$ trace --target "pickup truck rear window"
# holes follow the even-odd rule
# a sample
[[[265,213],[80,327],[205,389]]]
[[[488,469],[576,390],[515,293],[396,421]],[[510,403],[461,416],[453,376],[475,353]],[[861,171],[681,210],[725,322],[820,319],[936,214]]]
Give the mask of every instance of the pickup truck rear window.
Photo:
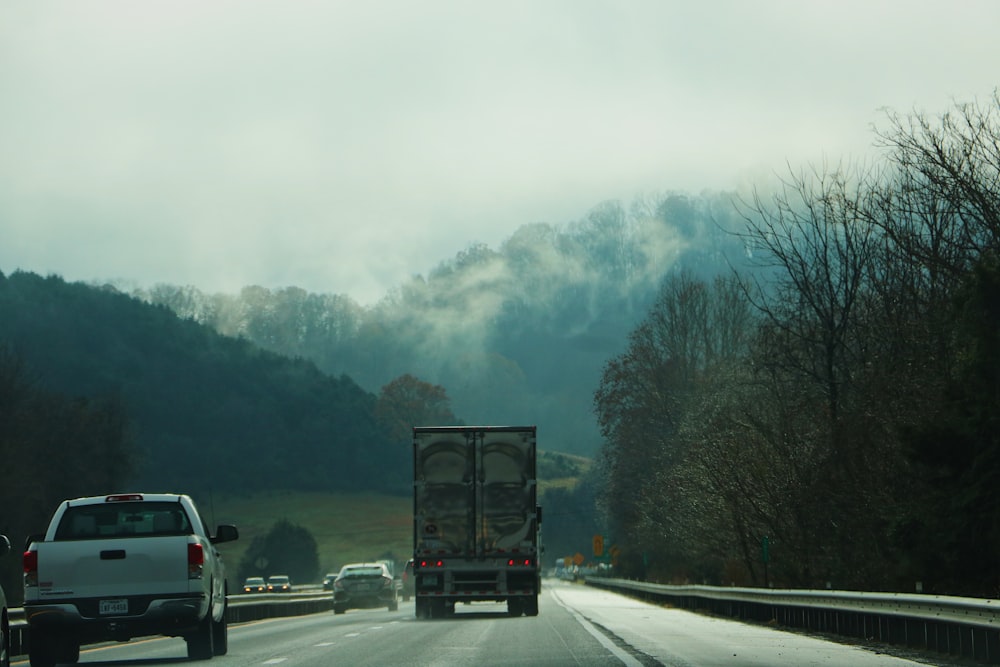
[[[54,540],[75,540],[130,537],[135,536],[171,536],[192,534],[191,525],[181,504],[170,502],[145,502],[141,501],[71,506],[67,508],[61,519]]]

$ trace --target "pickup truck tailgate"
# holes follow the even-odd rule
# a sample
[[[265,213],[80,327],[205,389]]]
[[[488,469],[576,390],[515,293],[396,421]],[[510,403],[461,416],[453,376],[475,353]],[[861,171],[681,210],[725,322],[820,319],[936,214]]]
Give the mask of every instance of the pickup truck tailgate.
[[[74,597],[80,598],[187,592],[190,587],[187,564],[188,536],[162,536],[137,539],[125,538],[47,542],[37,543],[39,595],[41,599]]]

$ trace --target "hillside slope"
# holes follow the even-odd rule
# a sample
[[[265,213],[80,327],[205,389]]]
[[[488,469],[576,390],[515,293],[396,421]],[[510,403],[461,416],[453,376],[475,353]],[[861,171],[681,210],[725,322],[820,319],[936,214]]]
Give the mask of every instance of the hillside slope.
[[[20,356],[45,388],[75,396],[114,396],[126,406],[138,460],[137,487],[177,490],[234,491],[247,488],[406,491],[408,457],[395,452],[377,428],[373,414],[375,397],[346,377],[334,378],[319,371],[313,363],[264,351],[248,341],[224,336],[191,320],[181,319],[167,308],[148,304],[114,290],[64,282],[61,278],[18,272],[0,279],[0,342]]]

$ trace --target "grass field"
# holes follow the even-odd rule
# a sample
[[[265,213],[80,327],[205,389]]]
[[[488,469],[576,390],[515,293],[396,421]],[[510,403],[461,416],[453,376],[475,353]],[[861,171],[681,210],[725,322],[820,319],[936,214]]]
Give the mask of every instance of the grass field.
[[[316,540],[321,576],[327,572],[336,572],[343,564],[380,558],[390,552],[397,561],[406,562],[412,549],[412,499],[408,497],[368,494],[304,493],[305,492],[267,492],[246,496],[215,496],[211,498],[198,498],[200,508],[210,522],[236,524],[241,538],[234,543],[220,545],[230,574],[234,576],[244,552],[255,537],[266,535],[277,521],[284,519],[309,531]]]
[[[410,557],[412,550],[412,500],[410,496],[394,496],[370,493],[356,494],[282,491],[273,491],[242,495],[214,495],[210,497],[195,497],[200,509],[212,526],[222,523],[236,524],[241,536],[237,542],[220,545],[233,586],[243,583],[235,581],[240,560],[254,538],[265,536],[277,521],[284,519],[309,531],[316,540],[321,578],[324,573],[338,571],[343,564],[390,557],[402,564]],[[540,480],[539,490],[542,494],[546,488],[569,488],[579,480],[575,477]]]

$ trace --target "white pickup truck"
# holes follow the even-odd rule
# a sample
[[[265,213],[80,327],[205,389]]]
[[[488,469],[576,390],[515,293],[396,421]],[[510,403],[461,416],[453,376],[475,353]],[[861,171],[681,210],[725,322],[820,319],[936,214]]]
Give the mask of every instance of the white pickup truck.
[[[24,554],[24,611],[29,628],[28,647],[31,667],[51,667],[57,663],[77,663],[81,644],[110,640],[125,641],[137,636],[164,635],[185,638],[190,659],[206,659],[227,653],[226,579],[223,561],[215,545],[238,539],[236,526],[220,525],[211,537],[192,499],[186,495],[133,493],[65,500],[57,508],[44,535],[31,538]]]

